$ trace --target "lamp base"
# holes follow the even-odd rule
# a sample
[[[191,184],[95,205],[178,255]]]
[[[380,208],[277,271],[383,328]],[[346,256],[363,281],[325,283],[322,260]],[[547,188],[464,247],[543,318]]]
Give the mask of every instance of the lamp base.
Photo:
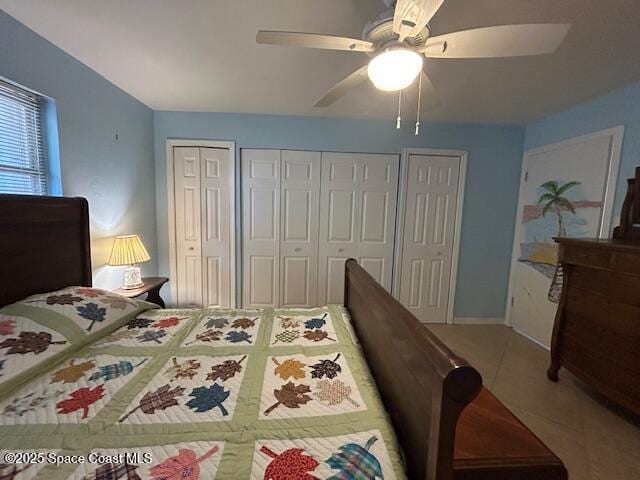
[[[135,266],[128,266],[124,271],[124,282],[121,288],[128,290],[139,288],[143,286],[144,284],[141,279],[141,272],[139,267]]]

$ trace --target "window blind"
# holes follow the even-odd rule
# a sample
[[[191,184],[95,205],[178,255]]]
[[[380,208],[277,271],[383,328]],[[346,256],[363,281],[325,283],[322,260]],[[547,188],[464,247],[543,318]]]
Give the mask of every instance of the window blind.
[[[0,81],[0,193],[8,193],[42,195],[47,195],[47,175],[43,143],[41,113],[42,97],[10,84]]]

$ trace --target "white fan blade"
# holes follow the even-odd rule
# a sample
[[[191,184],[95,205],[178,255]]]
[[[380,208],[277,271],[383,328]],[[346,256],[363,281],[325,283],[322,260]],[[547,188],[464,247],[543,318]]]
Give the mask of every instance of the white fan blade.
[[[316,107],[326,107],[332,104],[347,93],[351,89],[356,87],[363,83],[368,78],[367,69],[368,65],[365,65],[351,74],[335,85],[320,99],[313,105]]]
[[[373,43],[362,40],[344,37],[328,35],[297,32],[273,31],[268,31],[260,30],[257,34],[256,39],[257,43],[300,47],[309,48],[363,52],[370,52],[374,51]]]
[[[567,36],[570,24],[524,24],[522,25],[509,25],[480,28],[461,31],[429,38],[424,46],[419,49],[425,56],[435,58],[485,58],[523,56],[553,53]]]
[[[407,37],[411,37],[415,36],[424,28],[444,2],[444,0],[397,0],[394,13],[393,24],[393,31],[399,35],[399,41],[401,42]]]

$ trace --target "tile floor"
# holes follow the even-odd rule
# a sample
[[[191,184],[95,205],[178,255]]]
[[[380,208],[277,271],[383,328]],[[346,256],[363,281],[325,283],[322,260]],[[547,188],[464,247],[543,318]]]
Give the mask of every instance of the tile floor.
[[[562,459],[569,471],[569,480],[640,480],[640,418],[607,403],[564,369],[560,371],[560,380],[557,384],[547,380],[546,375],[549,359],[548,351],[509,328],[498,326],[428,325],[430,329],[453,350],[477,368],[483,376],[484,383],[495,395]]]

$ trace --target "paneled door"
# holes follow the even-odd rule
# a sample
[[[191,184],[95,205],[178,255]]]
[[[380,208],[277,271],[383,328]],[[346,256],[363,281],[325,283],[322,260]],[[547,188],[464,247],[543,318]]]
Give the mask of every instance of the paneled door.
[[[623,132],[623,127],[614,127],[609,129],[545,146],[525,152],[523,163],[523,174],[520,185],[518,215],[515,231],[507,319],[515,329],[544,345],[549,345],[564,279],[562,269],[557,267],[557,246],[553,237],[609,237],[614,197]]]
[[[173,195],[170,201],[170,228],[173,232],[170,239],[171,249],[171,270],[172,303],[180,307],[197,307],[206,306],[226,308],[235,307],[235,296],[234,199],[234,173],[233,146],[215,147],[189,146],[188,141],[171,140],[175,145],[167,151],[172,154],[170,167]],[[224,142],[209,142],[216,145]]]
[[[280,268],[280,307],[300,307],[317,305],[318,247],[318,218],[320,179],[320,168],[321,154],[318,152],[283,150],[281,154],[281,176],[280,203],[281,207]]]
[[[280,270],[279,253],[280,231],[280,150],[243,149],[241,153],[243,213],[243,307],[273,307],[278,306],[280,295]]]
[[[356,258],[367,271],[389,291],[391,286],[398,172],[399,160],[397,155],[337,153],[322,152],[321,202],[320,217],[318,294],[318,304],[343,303],[344,275],[344,262],[351,257]]]
[[[430,323],[446,323],[448,314],[450,285],[452,273],[452,263],[461,157],[409,154],[408,159],[405,192],[404,224],[400,267],[400,300],[420,321]]]
[[[361,155],[362,167],[362,180],[360,184],[358,193],[360,201],[360,214],[357,218],[359,225],[358,232],[357,261],[385,288],[391,292],[393,263],[393,252],[395,233],[396,209],[398,181],[399,157],[395,155]]]
[[[174,157],[175,226],[176,244],[176,276],[177,296],[176,301],[178,306],[203,306],[201,247],[201,230],[200,151],[198,147],[177,147],[173,149]]]
[[[201,248],[203,275],[202,279],[203,305],[211,307],[229,307],[232,303],[231,297],[233,290],[232,285],[235,280],[231,273],[235,267],[231,262],[230,248],[231,244],[231,229],[235,220],[231,213],[231,204],[232,196],[229,179],[233,177],[234,165],[230,162],[230,149],[222,148],[200,148],[201,176]]]
[[[342,303],[344,284],[344,263],[348,258],[357,256],[357,235],[356,228],[359,224],[355,221],[360,215],[360,205],[358,193],[358,178],[363,166],[358,160],[356,155],[336,153],[322,153],[322,190],[321,195],[320,218],[318,297],[318,304],[323,305],[330,303]]]

